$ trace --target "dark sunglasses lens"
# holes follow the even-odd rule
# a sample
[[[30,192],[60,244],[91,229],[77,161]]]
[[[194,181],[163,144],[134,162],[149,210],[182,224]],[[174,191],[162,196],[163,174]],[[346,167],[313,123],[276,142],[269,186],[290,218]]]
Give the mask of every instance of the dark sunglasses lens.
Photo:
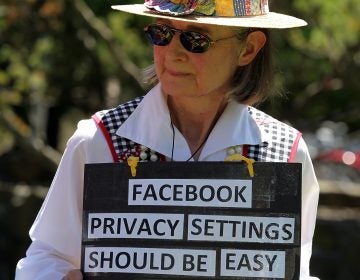
[[[190,32],[185,32],[181,33],[180,38],[180,40],[185,49],[193,53],[202,53],[206,51],[207,51],[210,46],[211,42],[209,38],[201,33],[189,31]]]
[[[169,44],[173,36],[171,30],[164,26],[158,25],[150,25],[145,28],[145,33],[148,40],[151,43],[158,46],[165,46]]]

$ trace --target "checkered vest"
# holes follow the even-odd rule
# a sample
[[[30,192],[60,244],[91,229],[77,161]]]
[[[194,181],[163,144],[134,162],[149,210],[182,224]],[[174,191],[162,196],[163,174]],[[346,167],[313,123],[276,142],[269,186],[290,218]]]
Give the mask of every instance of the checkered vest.
[[[290,162],[294,159],[301,133],[295,129],[252,107],[249,107],[249,112],[263,134],[267,134],[269,141],[256,145],[246,145],[244,148],[244,156],[262,162]],[[138,156],[140,152],[140,145],[128,139],[116,135],[116,132],[121,125],[132,113],[141,101],[143,97],[142,96],[123,104],[115,108],[98,112],[92,116],[102,131],[104,135],[115,162],[123,162],[131,155]],[[166,159],[163,155],[157,154],[161,161]]]

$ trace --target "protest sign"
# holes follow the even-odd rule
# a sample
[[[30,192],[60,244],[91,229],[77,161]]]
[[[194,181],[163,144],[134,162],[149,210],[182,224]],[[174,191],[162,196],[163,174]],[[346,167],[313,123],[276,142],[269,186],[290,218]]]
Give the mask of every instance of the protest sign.
[[[82,250],[82,269],[85,279],[224,279],[298,279],[300,263],[301,201],[301,164],[273,163],[254,163],[255,174],[250,178],[246,164],[238,162],[199,162],[195,163],[177,162],[165,162],[145,163],[139,162],[134,178],[127,164],[90,164],[85,167]]]

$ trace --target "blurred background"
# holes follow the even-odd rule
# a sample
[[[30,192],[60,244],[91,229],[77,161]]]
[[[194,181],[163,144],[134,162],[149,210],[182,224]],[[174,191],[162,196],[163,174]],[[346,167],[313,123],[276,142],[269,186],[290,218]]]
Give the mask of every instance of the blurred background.
[[[76,128],[79,119],[88,118],[98,110],[111,107],[145,93],[146,89],[141,83],[141,69],[152,63],[152,52],[142,33],[142,29],[149,19],[112,11],[109,5],[142,1],[78,0],[0,0],[0,280],[13,279],[16,261],[24,256],[29,243],[28,232],[46,194],[67,141]],[[280,120],[288,122],[302,131],[309,146],[321,188],[320,200],[311,266],[312,273],[324,280],[359,280],[360,270],[360,46],[360,6],[357,0],[275,0],[270,3],[271,10],[295,15],[308,21],[309,27],[273,32],[273,43],[275,51],[276,85],[286,94],[286,98],[271,100],[259,107]]]

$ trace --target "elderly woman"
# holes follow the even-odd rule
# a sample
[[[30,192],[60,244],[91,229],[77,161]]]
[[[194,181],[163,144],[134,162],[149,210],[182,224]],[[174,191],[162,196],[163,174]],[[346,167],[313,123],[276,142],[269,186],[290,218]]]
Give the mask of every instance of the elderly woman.
[[[194,161],[223,161],[230,154],[237,153],[258,161],[302,162],[302,218],[300,279],[310,279],[309,268],[319,189],[306,145],[299,132],[252,107],[268,97],[271,83],[269,28],[289,28],[307,25],[304,21],[290,16],[269,12],[267,0],[215,0],[203,1],[147,0],[144,5],[122,5],[112,7],[122,11],[155,18],[154,22],[144,28],[145,35],[153,45],[154,67],[147,73],[149,79],[156,84],[146,95],[112,109],[99,112],[91,119],[80,122],[77,130],[69,141],[61,162],[46,199],[30,231],[32,242],[25,258],[19,261],[15,279],[82,279],[80,271],[83,180],[84,163],[124,162],[131,155],[139,156],[141,160]]]

